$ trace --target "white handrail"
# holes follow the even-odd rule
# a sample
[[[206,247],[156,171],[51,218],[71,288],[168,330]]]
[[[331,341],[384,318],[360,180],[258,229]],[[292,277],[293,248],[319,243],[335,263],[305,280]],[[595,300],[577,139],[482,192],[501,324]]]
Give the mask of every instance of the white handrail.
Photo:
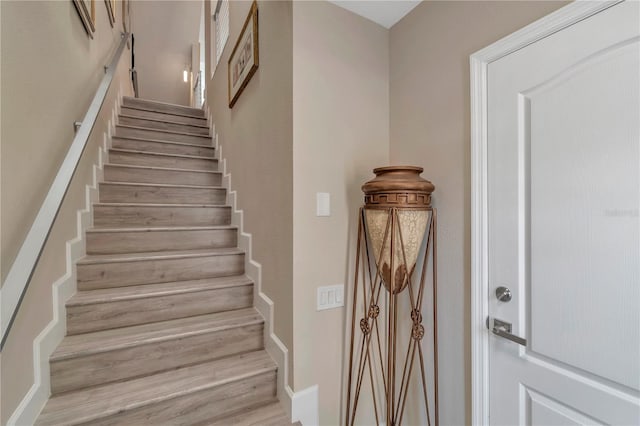
[[[122,33],[122,39],[110,63],[105,69],[105,74],[97,89],[96,93],[78,130],[57,174],[27,235],[12,265],[0,291],[0,329],[2,338],[0,344],[1,352],[14,320],[52,227],[76,170],[110,86],[116,69],[130,33]]]

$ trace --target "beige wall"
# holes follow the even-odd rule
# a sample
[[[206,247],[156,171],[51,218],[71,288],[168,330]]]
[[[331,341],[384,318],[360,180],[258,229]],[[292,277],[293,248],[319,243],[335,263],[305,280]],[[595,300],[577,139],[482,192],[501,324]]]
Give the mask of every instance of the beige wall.
[[[439,211],[438,247],[439,251],[439,301],[440,419],[442,425],[461,425],[470,423],[470,148],[469,55],[562,6],[565,2],[535,1],[428,1],[422,3],[390,30],[390,152],[392,164],[412,163],[425,167],[423,175],[435,183],[434,205]]]
[[[2,66],[1,71],[2,98],[1,118],[2,268],[3,280],[73,139],[73,122],[82,119],[103,75],[103,65],[109,61],[120,39],[121,24],[120,13],[114,29],[109,25],[104,4],[96,1],[97,29],[94,41],[88,38],[71,2],[17,2],[1,1]],[[52,283],[65,273],[65,242],[77,235],[76,212],[85,204],[85,185],[92,180],[92,165],[95,161],[119,89],[130,94],[128,51],[124,51],[118,72],[51,233],[3,351],[0,367],[1,425],[6,422],[33,383],[33,340],[52,319]]]
[[[1,153],[2,157],[2,200],[1,225],[2,277],[3,281],[44,197],[74,135],[73,122],[82,120],[97,86],[103,74],[102,67],[110,58],[115,45],[120,37],[121,23],[114,28],[110,27],[103,2],[96,2],[97,22],[97,33],[94,40],[89,39],[84,30],[72,2],[36,2],[4,1],[0,2],[2,10],[2,67],[1,71],[2,97]]]
[[[292,3],[285,1],[259,1],[259,68],[232,109],[228,109],[227,62],[251,6],[251,1],[231,1],[230,6],[230,34],[219,65],[212,79],[207,82],[207,98],[222,148],[222,156],[227,159],[228,170],[232,176],[232,189],[238,192],[238,207],[244,211],[244,229],[253,235],[253,258],[262,265],[262,289],[275,303],[275,332],[287,347],[292,361],[293,349],[292,280],[293,232],[292,73]],[[216,2],[207,1],[205,5],[206,75],[210,77],[210,50],[211,12]]]
[[[353,278],[353,264],[348,260],[354,257],[359,208],[364,200],[360,186],[372,177],[372,168],[388,164],[389,108],[388,72],[389,68],[388,31],[376,24],[325,1],[294,2],[293,36],[294,166],[294,257],[294,389],[298,391],[315,384],[319,384],[320,425],[339,425],[342,397],[342,363],[344,358],[345,308],[316,311],[316,291],[318,286],[343,284],[348,292]],[[316,217],[316,192],[328,192],[331,196],[331,217]]]
[[[202,0],[183,0],[165,1],[133,0],[131,4],[131,24],[135,37],[135,66],[138,73],[139,97],[184,105],[190,105],[190,83],[183,82],[183,70],[191,64],[191,49],[192,43],[198,42]]]

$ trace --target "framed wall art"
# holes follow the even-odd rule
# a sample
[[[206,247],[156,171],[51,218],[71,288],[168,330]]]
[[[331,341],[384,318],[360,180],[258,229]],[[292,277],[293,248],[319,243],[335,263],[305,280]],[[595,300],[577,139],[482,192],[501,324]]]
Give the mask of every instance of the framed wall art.
[[[113,28],[116,20],[115,15],[115,6],[116,8],[115,0],[104,0],[107,11],[108,18],[111,26]]]
[[[232,108],[248,83],[258,68],[259,64],[259,47],[258,24],[258,7],[256,2],[254,1],[232,52],[228,61],[228,82],[229,108]]]
[[[128,0],[121,0],[122,8],[122,21],[123,31],[126,33],[130,31],[130,1]]]
[[[96,28],[95,23],[95,4],[94,0],[72,0],[75,7],[80,17],[82,23],[89,37],[93,39],[93,34]]]

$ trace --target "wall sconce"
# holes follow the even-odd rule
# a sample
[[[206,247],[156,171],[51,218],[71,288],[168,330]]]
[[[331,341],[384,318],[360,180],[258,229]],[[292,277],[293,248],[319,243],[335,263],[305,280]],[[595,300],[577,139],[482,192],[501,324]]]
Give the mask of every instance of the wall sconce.
[[[432,183],[420,177],[424,168],[411,166],[392,166],[373,169],[376,177],[363,185],[365,204],[360,210],[351,323],[351,333],[345,426],[354,426],[359,400],[362,396],[363,383],[368,380],[377,425],[401,426],[408,397],[424,398],[425,423],[431,426],[432,422],[429,406],[424,352],[421,343],[425,333],[422,310],[427,275],[431,275],[433,303],[433,337],[434,423],[438,426],[436,287],[437,276],[436,261],[436,211],[431,205],[431,194],[435,188]],[[413,375],[420,376],[421,392],[410,392],[410,386]],[[377,396],[384,401],[379,413]],[[424,257],[420,255],[426,237]],[[433,268],[428,269],[429,259]]]

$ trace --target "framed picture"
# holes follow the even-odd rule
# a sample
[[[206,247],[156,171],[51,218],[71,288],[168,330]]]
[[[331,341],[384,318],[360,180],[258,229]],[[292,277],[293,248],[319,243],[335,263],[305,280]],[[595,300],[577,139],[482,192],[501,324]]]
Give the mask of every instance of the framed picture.
[[[232,108],[257,69],[259,65],[258,8],[257,3],[254,1],[232,52],[228,61],[228,82],[229,108]]]
[[[130,24],[130,4],[129,0],[121,0],[122,8],[122,22],[123,30],[125,33],[129,32]]]
[[[111,27],[114,27],[115,21],[115,9],[116,5],[115,4],[115,0],[104,0],[107,11],[108,18],[110,23]]]
[[[72,0],[75,7],[79,15],[85,30],[91,39],[92,38],[95,31],[95,5],[94,0]]]

